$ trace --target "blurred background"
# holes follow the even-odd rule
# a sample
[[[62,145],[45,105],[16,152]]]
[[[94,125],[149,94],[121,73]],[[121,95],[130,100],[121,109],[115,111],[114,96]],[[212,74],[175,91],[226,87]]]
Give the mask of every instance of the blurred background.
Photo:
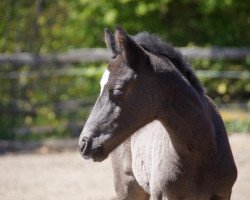
[[[192,65],[210,97],[214,100],[219,107],[227,129],[228,133],[250,133],[250,18],[250,3],[246,0],[153,0],[95,0],[57,0],[53,1],[45,0],[0,0],[0,6],[0,141],[0,151],[13,150],[18,147],[6,147],[13,141],[25,142],[30,141],[42,142],[49,139],[58,140],[78,137],[91,108],[99,92],[99,80],[106,66],[110,56],[103,41],[103,28],[108,26],[112,31],[117,24],[123,27],[129,34],[133,35],[141,31],[146,31],[157,34],[164,40],[171,43],[182,51]]]
[[[168,41],[181,50],[192,65],[210,97],[215,101],[220,110],[227,129],[235,158],[238,166],[239,176],[233,194],[233,199],[237,200],[250,199],[250,144],[250,136],[242,133],[250,133],[250,4],[248,0],[143,0],[137,1],[131,0],[0,0],[0,155],[0,196],[6,200],[23,199],[27,200],[46,199],[115,199],[110,160],[98,164],[82,160],[77,150],[77,139],[100,90],[99,80],[111,56],[103,41],[103,28],[107,27],[114,31],[115,25],[121,25],[129,34],[134,35],[141,31],[146,31],[159,35],[163,40]]]
[[[198,46],[203,48],[224,47],[250,47],[250,5],[248,1],[224,0],[220,1],[212,0],[201,1],[185,0],[134,1],[126,0],[115,1],[105,0],[94,1],[86,0],[62,0],[58,1],[38,0],[31,1],[25,0],[1,0],[0,5],[0,50],[1,54],[0,67],[1,96],[0,103],[0,139],[41,139],[51,137],[73,137],[79,135],[80,131],[92,105],[99,92],[99,80],[105,67],[108,59],[108,55],[103,52],[94,51],[83,58],[85,52],[83,48],[104,48],[103,35],[103,27],[114,29],[116,23],[120,25],[132,35],[145,30],[159,35],[165,40],[178,47],[191,47]],[[205,56],[201,58],[194,55],[189,59],[208,93],[222,109],[222,114],[226,124],[228,132],[250,132],[250,120],[248,112],[250,107],[250,57],[245,54],[238,53],[238,57],[219,57]],[[100,53],[104,54],[103,58],[97,57]],[[19,54],[24,51],[28,54]],[[51,58],[56,54],[55,59]]]

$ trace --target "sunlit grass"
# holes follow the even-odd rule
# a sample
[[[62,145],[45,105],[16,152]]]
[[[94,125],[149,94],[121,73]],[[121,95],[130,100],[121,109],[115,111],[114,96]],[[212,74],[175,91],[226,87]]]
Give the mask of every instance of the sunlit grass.
[[[220,112],[224,121],[228,133],[250,133],[250,113],[244,110],[238,109],[221,109]]]
[[[220,112],[222,116],[223,120],[227,121],[236,120],[249,120],[250,122],[250,113],[246,111],[242,110],[232,109],[228,110],[230,109],[221,109]]]

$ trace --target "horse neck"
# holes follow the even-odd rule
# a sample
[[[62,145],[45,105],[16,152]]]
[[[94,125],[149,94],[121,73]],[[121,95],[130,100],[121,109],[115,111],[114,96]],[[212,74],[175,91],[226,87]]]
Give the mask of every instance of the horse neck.
[[[186,88],[176,88],[176,85],[173,90],[171,96],[172,97],[166,96],[165,101],[165,108],[162,113],[160,120],[168,132],[171,140],[176,149],[181,153],[185,154],[195,150],[202,153],[206,152],[216,151],[215,142],[215,138],[214,127],[210,115],[208,111],[208,106],[209,102],[205,98],[204,94],[199,94],[193,89],[189,86]]]

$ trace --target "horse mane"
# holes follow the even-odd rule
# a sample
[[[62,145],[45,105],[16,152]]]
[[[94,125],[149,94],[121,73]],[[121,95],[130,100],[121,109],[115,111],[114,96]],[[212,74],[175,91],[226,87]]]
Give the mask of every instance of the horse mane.
[[[135,41],[137,43],[143,47],[143,48],[152,53],[156,55],[161,55],[169,59],[174,65],[177,69],[189,82],[198,93],[204,93],[204,90],[200,82],[191,67],[182,54],[182,53],[175,48],[170,44],[164,42],[156,35],[150,34],[147,32],[142,32],[132,37]]]

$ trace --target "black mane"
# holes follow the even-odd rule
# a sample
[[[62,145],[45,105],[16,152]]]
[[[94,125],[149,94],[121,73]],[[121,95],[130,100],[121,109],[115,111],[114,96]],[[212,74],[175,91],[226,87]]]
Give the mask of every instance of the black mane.
[[[136,41],[136,42],[148,51],[156,55],[160,55],[164,56],[170,60],[181,74],[187,79],[197,92],[202,93],[204,93],[203,87],[201,85],[200,81],[199,81],[191,67],[181,53],[171,45],[166,43],[161,40],[158,36],[150,34],[146,32],[143,32],[131,37]]]

